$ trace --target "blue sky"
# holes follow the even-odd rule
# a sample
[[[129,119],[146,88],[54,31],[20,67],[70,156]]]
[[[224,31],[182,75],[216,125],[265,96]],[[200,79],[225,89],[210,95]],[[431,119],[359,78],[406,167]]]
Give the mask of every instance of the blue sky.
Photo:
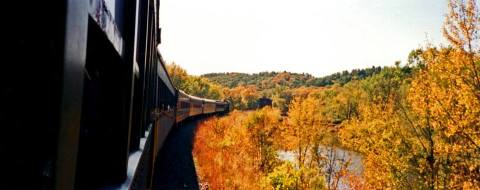
[[[345,70],[375,66],[391,65],[398,60],[404,62],[410,50],[426,44],[427,40],[434,44],[446,43],[440,31],[447,8],[447,0],[275,0],[162,0],[160,7],[160,24],[162,28],[162,42],[160,49],[167,62],[175,61],[191,74],[197,75],[213,72],[241,72],[252,73],[264,71],[278,71],[305,72],[318,76],[322,76]]]

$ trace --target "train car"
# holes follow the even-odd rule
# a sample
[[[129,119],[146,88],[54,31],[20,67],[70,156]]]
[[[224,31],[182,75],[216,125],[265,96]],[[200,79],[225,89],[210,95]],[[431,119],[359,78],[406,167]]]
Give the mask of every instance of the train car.
[[[190,100],[189,96],[182,91],[179,90],[178,93],[176,116],[176,122],[180,122],[184,120],[190,116]]]
[[[7,19],[6,41],[2,45],[5,52],[4,60],[13,60],[5,63],[3,68],[4,72],[0,77],[2,84],[0,88],[0,123],[2,130],[0,134],[0,155],[9,155],[1,158],[5,166],[2,171],[8,176],[0,183],[4,189],[151,189],[152,179],[156,157],[165,139],[173,125],[190,117],[212,112],[210,101],[188,95],[174,88],[166,69],[158,47],[161,42],[161,31],[159,23],[159,0],[91,0],[87,1],[63,0],[35,1],[26,3],[21,1],[8,1],[14,5],[6,7],[21,7],[22,13]],[[40,27],[32,27],[30,23],[42,23]]]
[[[7,19],[7,39],[2,45],[5,52],[5,60],[11,60],[3,66],[4,73],[0,77],[3,82],[0,88],[0,124],[3,130],[0,134],[0,155],[11,155],[1,159],[5,166],[2,171],[8,175],[0,183],[4,189],[115,189],[119,187],[143,189],[150,187],[155,157],[167,133],[175,121],[176,93],[165,69],[163,61],[157,47],[160,43],[159,10],[160,0],[91,0],[87,1],[61,0],[27,2],[11,1],[8,7],[21,7],[23,13]],[[41,23],[39,27],[32,27],[30,23]],[[20,140],[12,134],[22,135]],[[25,114],[29,110],[34,114]]]
[[[197,116],[203,114],[208,114],[219,113],[229,111],[228,106],[229,108],[229,103],[227,102],[202,98],[186,94],[184,91],[178,90],[177,106],[176,115],[176,122],[180,122],[190,117]]]
[[[215,100],[205,99],[203,100],[204,106],[203,114],[211,114],[216,112],[216,102]]]
[[[228,104],[230,103],[221,101],[217,101],[215,102],[216,106],[215,112],[226,112],[228,109]]]
[[[189,116],[191,117],[201,115],[203,112],[203,107],[204,109],[203,103],[203,99],[195,96],[187,95],[189,96],[190,104],[190,109]]]

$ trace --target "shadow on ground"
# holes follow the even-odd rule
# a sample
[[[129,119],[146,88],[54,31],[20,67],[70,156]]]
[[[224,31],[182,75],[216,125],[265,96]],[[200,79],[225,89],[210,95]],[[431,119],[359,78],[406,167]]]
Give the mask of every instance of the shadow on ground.
[[[193,159],[192,151],[195,131],[198,121],[189,121],[180,126],[176,126],[172,129],[159,153],[158,158],[155,164],[155,171],[153,185],[153,190],[168,189],[199,189],[197,176]]]

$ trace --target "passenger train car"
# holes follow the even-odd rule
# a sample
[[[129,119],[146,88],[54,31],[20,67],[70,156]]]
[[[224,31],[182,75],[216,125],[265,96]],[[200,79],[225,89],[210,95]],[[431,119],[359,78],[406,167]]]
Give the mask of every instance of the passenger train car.
[[[158,47],[161,42],[161,33],[159,13],[160,0],[52,0],[48,1],[7,1],[3,6],[20,10],[13,15],[3,11],[4,39],[1,44],[3,53],[0,81],[0,161],[4,177],[0,178],[1,188],[7,189],[151,189],[155,161],[165,139],[174,124],[198,115],[228,112],[230,106],[228,102],[205,99],[188,95],[173,86]]]
[[[194,117],[199,115],[203,115],[217,113],[226,113],[231,110],[229,109],[230,105],[229,102],[201,98],[186,94],[184,91],[179,90],[178,93],[177,109],[176,116],[176,122],[181,122],[186,119],[190,117]]]

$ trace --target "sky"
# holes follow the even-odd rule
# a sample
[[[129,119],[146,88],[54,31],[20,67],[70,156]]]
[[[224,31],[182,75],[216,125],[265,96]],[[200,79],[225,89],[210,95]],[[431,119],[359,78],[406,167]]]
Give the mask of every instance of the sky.
[[[162,0],[160,6],[160,25],[162,29],[162,43],[159,48],[167,63],[174,62],[187,70],[189,74],[198,75],[215,72],[232,72],[255,73],[265,71],[286,71],[311,74],[318,77],[346,70],[376,66],[394,65],[395,60],[405,62],[409,52],[413,49],[423,46],[428,42],[435,45],[447,43],[440,32],[447,9],[447,0],[276,0]]]

